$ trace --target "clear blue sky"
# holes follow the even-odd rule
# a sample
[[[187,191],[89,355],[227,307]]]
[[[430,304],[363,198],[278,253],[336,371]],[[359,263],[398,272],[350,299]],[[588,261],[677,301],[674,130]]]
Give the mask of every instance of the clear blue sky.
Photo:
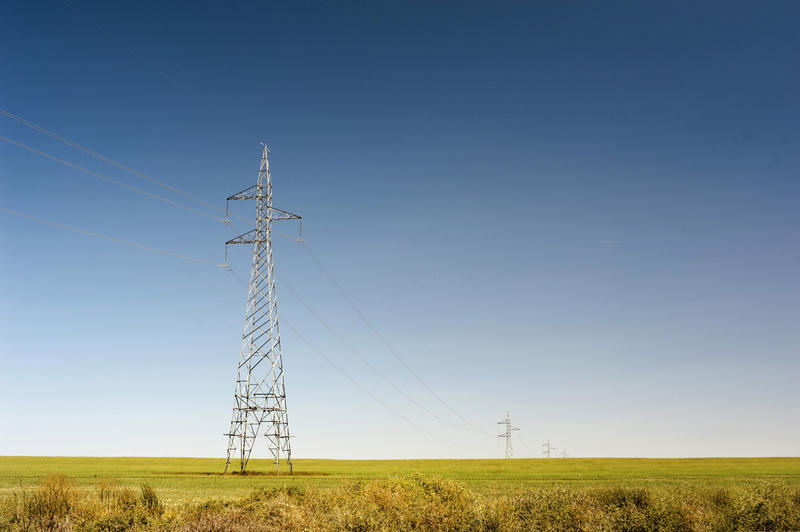
[[[85,2],[5,1],[0,8],[0,107],[222,207],[227,196],[255,182],[262,139],[271,146],[276,206],[303,214],[306,241],[381,332],[438,393],[476,425],[493,434],[507,409],[524,440],[514,441],[518,456],[537,454],[545,437],[574,456],[797,455],[800,450],[800,38],[798,2],[691,2],[414,3]],[[0,454],[224,456],[246,293],[224,270],[76,234],[0,212]],[[279,285],[280,314],[380,399],[456,447],[405,424],[335,372],[287,329],[283,328],[289,415],[296,457],[501,457],[497,439],[443,425],[378,380]],[[220,223],[144,197],[0,141],[0,206],[76,227],[220,263],[231,231]],[[394,360],[294,241],[282,237],[275,242],[276,270],[365,357],[440,416],[459,422]],[[176,201],[184,199],[0,116],[0,135]],[[231,264],[246,275],[249,248],[231,249]]]

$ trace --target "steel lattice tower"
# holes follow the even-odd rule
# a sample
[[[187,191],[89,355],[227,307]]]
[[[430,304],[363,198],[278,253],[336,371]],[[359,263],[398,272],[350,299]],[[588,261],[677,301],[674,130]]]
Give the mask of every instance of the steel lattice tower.
[[[519,429],[511,425],[510,413],[508,411],[505,419],[497,423],[500,424],[505,425],[505,430],[503,434],[498,435],[499,438],[506,438],[505,447],[505,458],[513,458],[512,435],[512,431]]]
[[[244,473],[260,429],[264,426],[268,449],[274,460],[276,473],[280,473],[280,462],[282,455],[292,473],[291,450],[281,345],[278,321],[274,267],[271,242],[272,220],[301,220],[300,216],[272,207],[272,188],[268,149],[264,145],[257,184],[232,196],[228,200],[256,199],[256,228],[225,243],[230,244],[253,244],[253,255],[241,348],[234,397],[227,452],[226,473],[232,461],[239,461],[239,471]]]
[[[541,453],[547,457],[547,458],[551,458],[551,452],[557,449],[555,448],[557,447],[553,447],[550,442],[549,437],[546,442],[542,444],[543,449],[545,450]]]

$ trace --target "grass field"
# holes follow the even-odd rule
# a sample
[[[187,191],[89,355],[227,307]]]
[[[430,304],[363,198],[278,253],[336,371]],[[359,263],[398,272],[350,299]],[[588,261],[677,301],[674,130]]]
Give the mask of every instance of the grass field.
[[[273,475],[269,461],[252,461],[249,475],[220,474],[223,464],[220,459],[146,458],[0,457],[0,530],[84,530],[88,531],[159,530],[189,531],[380,530],[572,530],[669,531],[800,530],[800,458],[682,459],[566,459],[346,461],[338,460],[295,460],[295,475]]]
[[[506,493],[528,487],[567,486],[577,487],[622,485],[661,488],[677,485],[733,486],[766,479],[800,486],[800,458],[602,459],[581,458],[490,460],[371,460],[362,461],[299,459],[294,461],[295,476],[247,476],[221,475],[225,460],[192,458],[84,458],[62,457],[0,457],[0,494],[18,488],[35,486],[50,474],[59,473],[70,477],[78,487],[96,486],[100,479],[116,479],[121,485],[135,487],[145,482],[153,486],[166,503],[196,499],[234,497],[247,494],[258,488],[288,486],[335,487],[348,481],[378,479],[394,476],[407,477],[417,473],[458,480],[479,493]],[[272,464],[265,460],[251,460],[248,470],[259,472],[271,471]]]

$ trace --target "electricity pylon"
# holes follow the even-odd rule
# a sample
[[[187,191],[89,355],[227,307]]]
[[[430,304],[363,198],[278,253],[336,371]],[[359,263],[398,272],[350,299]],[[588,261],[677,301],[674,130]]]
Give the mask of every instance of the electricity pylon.
[[[280,473],[280,458],[284,456],[291,475],[292,469],[290,437],[288,423],[282,354],[279,330],[271,240],[271,223],[276,220],[301,220],[301,216],[272,207],[272,189],[268,150],[265,144],[262,155],[257,184],[231,196],[227,201],[256,199],[256,228],[226,242],[226,260],[228,244],[253,244],[253,255],[241,348],[230,428],[225,471],[227,472],[232,460],[239,460],[239,471],[244,473],[261,426],[266,425],[267,448],[274,460],[276,473]]]
[[[541,453],[545,455],[546,455],[547,458],[551,458],[551,452],[557,448],[552,446],[549,439],[544,443],[543,442],[542,446],[545,450]]]
[[[509,459],[513,457],[512,436],[512,431],[519,429],[511,425],[510,413],[507,411],[506,419],[497,423],[500,424],[505,425],[505,432],[497,436],[500,438],[506,438],[505,447],[505,458]]]

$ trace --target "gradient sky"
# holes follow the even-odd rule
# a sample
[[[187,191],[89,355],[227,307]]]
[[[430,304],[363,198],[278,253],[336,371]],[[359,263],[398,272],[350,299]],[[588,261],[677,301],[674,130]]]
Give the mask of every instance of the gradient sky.
[[[800,4],[793,2],[320,3],[19,1],[0,6],[0,107],[215,204],[256,181],[262,139],[270,144],[276,206],[303,214],[307,244],[391,344],[443,399],[490,436],[442,424],[385,385],[319,324],[287,290],[278,285],[280,315],[386,404],[453,446],[403,422],[337,373],[287,328],[282,328],[290,425],[298,458],[502,457],[496,425],[508,409],[519,432],[517,456],[539,456],[544,439],[573,456],[787,456],[800,454],[800,111]],[[77,234],[0,212],[0,454],[224,456],[246,293],[224,270]],[[0,141],[0,207],[221,264],[232,231],[220,223],[158,202]],[[292,238],[275,239],[276,271],[359,352],[437,415],[461,423],[396,361]],[[176,201],[182,198],[0,116],[0,135]],[[246,277],[250,249],[231,248],[230,263]],[[241,203],[236,212],[251,216],[254,205]]]

